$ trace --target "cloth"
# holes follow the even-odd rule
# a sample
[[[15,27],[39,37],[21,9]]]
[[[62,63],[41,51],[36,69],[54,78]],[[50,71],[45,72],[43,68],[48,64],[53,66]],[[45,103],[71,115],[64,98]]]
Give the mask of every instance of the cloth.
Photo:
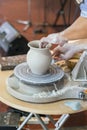
[[[65,102],[65,105],[69,107],[73,110],[76,111],[81,109],[82,107],[80,102],[78,101],[69,101]]]
[[[81,12],[80,16],[87,18],[87,0],[84,0],[83,3],[80,4],[80,8]]]

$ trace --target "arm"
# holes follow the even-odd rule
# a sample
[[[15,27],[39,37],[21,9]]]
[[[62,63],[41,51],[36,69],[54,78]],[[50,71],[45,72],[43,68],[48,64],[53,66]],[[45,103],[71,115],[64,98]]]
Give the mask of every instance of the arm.
[[[65,43],[70,40],[74,40],[87,38],[87,18],[80,16],[79,17],[73,24],[63,31],[62,32],[49,34],[48,36],[41,39],[41,42],[44,43],[49,43],[61,45],[61,46]]]
[[[61,32],[60,33],[61,36],[67,38],[69,40],[75,40],[80,39],[87,38],[87,18],[82,17],[80,16],[72,25],[63,31]]]

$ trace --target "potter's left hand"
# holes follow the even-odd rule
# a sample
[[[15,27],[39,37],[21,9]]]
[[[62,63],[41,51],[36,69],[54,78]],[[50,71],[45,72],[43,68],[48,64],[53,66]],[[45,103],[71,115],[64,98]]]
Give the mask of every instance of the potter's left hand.
[[[58,59],[63,60],[67,60],[71,58],[77,53],[84,51],[87,47],[87,43],[83,44],[85,43],[81,42],[75,41],[77,42],[67,43],[62,46],[57,46],[55,49],[54,47],[53,54],[52,54],[54,58],[55,56],[57,61],[57,59],[60,60]]]
[[[61,46],[65,44],[67,41],[67,39],[63,37],[58,33],[52,33],[54,34],[50,34],[46,37],[41,38],[40,43],[41,41],[40,46],[42,48],[43,48],[49,45],[48,44],[50,45],[51,44],[56,44]]]

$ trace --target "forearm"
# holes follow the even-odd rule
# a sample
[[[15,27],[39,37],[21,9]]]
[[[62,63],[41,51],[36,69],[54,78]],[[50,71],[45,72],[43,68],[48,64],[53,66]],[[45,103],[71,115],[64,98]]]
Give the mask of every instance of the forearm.
[[[87,18],[79,17],[71,26],[64,30],[65,31],[60,32],[60,35],[68,39],[69,40],[74,40],[87,38]]]
[[[79,46],[81,50],[87,50],[87,39],[82,39],[76,42],[77,44],[77,46]]]

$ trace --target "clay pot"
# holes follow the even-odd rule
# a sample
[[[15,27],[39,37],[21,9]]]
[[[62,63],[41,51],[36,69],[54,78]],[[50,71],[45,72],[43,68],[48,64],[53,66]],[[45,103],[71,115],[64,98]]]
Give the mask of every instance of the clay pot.
[[[27,63],[29,66],[32,72],[33,73],[38,75],[42,75],[46,73],[47,73],[48,70],[51,63],[52,58],[51,55],[51,54],[48,48],[39,48],[39,45],[40,41],[39,40],[36,40],[29,42],[28,45],[30,48],[30,49],[27,54]]]

